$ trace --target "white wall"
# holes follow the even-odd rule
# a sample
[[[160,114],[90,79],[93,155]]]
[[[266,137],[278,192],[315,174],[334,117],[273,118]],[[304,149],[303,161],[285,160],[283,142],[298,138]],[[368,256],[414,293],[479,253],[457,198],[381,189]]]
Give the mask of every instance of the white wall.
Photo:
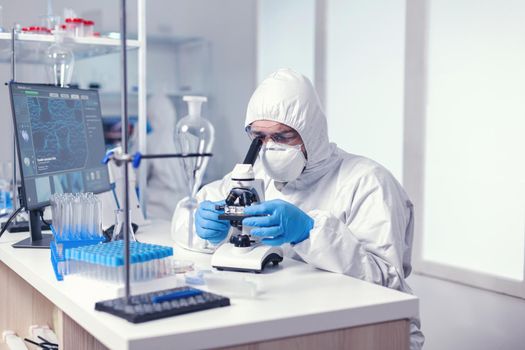
[[[257,63],[258,81],[262,80],[270,72],[280,67],[290,67],[309,77],[320,91],[321,99],[325,101],[330,139],[348,152],[360,154],[374,159],[386,166],[400,180],[402,176],[404,25],[404,0],[386,0],[370,2],[350,1],[259,0]],[[323,9],[327,11],[319,18],[315,12]],[[327,30],[324,34],[316,37],[316,31]]]
[[[423,259],[465,269],[522,281],[524,274],[525,162],[515,160],[524,158],[525,142],[523,134],[525,128],[525,106],[523,99],[525,88],[525,46],[523,42],[525,27],[522,14],[525,10],[525,2],[493,0],[484,0],[481,7],[479,0],[434,0],[429,3],[427,58],[427,102],[424,153],[424,219]],[[490,254],[494,259],[486,258]]]
[[[413,275],[407,280],[420,300],[420,311],[422,323],[422,329],[426,338],[424,350],[441,350],[448,349],[475,350],[517,350],[525,348],[525,334],[523,330],[525,322],[525,300],[462,285],[421,275]]]
[[[326,21],[326,107],[330,139],[346,151],[367,156],[383,164],[400,180],[402,179],[403,91],[404,39],[405,7],[404,0],[352,1],[327,0]]]
[[[257,69],[259,82],[263,80],[266,76],[277,69],[286,67],[296,70],[314,81],[315,61],[315,0],[258,0],[258,42],[257,46],[258,56]]]
[[[327,0],[326,29],[326,87],[327,115],[329,119],[330,135],[347,151],[364,154],[379,161],[388,167],[398,179],[402,178],[404,54],[405,1],[335,1]],[[419,275],[413,275],[408,279],[415,293],[421,300],[421,315],[423,330],[427,339],[424,350],[461,349],[469,350],[502,349],[524,349],[525,339],[522,329],[525,322],[525,301],[520,299]],[[258,47],[259,71],[269,62],[278,66],[279,58],[277,50],[261,49],[268,42],[261,42]],[[312,49],[309,44],[303,46],[304,51],[295,52],[295,61],[297,66],[304,64]],[[268,12],[261,13],[266,23],[272,23],[283,16],[280,8],[275,18]],[[284,32],[281,39],[285,40],[288,34]],[[280,46],[287,47],[285,42],[279,42]],[[288,43],[291,48],[296,43]]]
[[[498,194],[493,196],[483,188],[493,188],[489,183],[481,185],[483,197],[478,205],[497,203],[497,210],[490,210],[489,219],[495,220],[497,228],[488,231],[495,237],[485,239],[483,230],[491,226],[483,225],[476,230],[475,225],[487,219],[487,214],[468,202],[477,197],[462,195],[470,189],[465,183],[475,183],[480,174],[491,180],[518,173],[514,169],[509,172],[508,166],[522,157],[498,151],[498,147],[509,145],[517,147],[515,131],[504,131],[501,127],[510,125],[507,120],[499,118],[493,119],[497,115],[517,117],[511,125],[517,125],[523,108],[519,96],[523,86],[523,66],[517,63],[522,55],[523,22],[519,15],[524,3],[516,1],[430,1],[410,0],[410,41],[408,47],[407,86],[412,90],[407,99],[412,123],[407,123],[408,145],[419,143],[420,147],[411,147],[407,153],[407,184],[416,202],[416,239],[424,242],[426,260],[433,257],[429,250],[441,249],[441,261],[448,265],[440,269],[444,277],[468,283],[469,271],[450,271],[461,259],[478,260],[483,270],[501,273],[501,266],[521,268],[523,257],[508,263],[510,257],[523,247],[523,219],[517,228],[518,244],[507,237],[510,232],[504,225],[522,217],[523,210],[497,212],[513,201],[492,200],[502,194],[510,192],[501,189],[512,184],[512,199],[522,199],[520,183],[497,181]],[[525,319],[525,300],[426,276],[415,275],[408,279],[420,301],[423,330],[427,339],[425,349],[524,349],[525,345],[523,326]],[[457,210],[435,219],[431,227],[435,237],[422,237],[417,225],[424,221],[422,217],[423,198],[441,210],[452,202],[461,203]],[[420,155],[430,151],[436,153],[451,146],[460,150],[456,155],[453,148],[444,159],[447,168],[454,169],[453,179],[464,182],[453,188],[448,184],[440,169],[434,168],[433,181],[423,179],[430,169],[440,165],[436,157],[428,157],[426,164]],[[447,120],[448,114],[460,112],[441,136],[435,135],[443,128],[439,124]],[[446,201],[436,201],[439,188],[444,185],[452,189]],[[424,22],[429,20],[430,29],[426,35],[432,42],[423,45],[420,41],[425,31]],[[491,136],[478,142],[479,148],[471,140],[484,132],[483,125]],[[495,159],[489,163],[498,174],[493,176],[482,166],[488,159]],[[465,123],[462,137],[451,143],[461,123]],[[428,196],[416,187],[430,186],[434,196]],[[455,158],[458,154],[466,168],[454,167]],[[491,282],[496,289],[513,280],[502,278],[500,283]],[[434,143],[430,148],[422,142],[425,136]],[[429,85],[427,100],[423,82],[426,77]],[[422,273],[430,273],[427,264],[419,268]],[[468,155],[460,154],[468,148],[477,150]],[[489,144],[498,144],[487,152],[482,149]],[[431,209],[426,215],[439,215],[439,211]],[[422,46],[430,61],[424,63]],[[427,113],[430,117],[420,121],[420,116]],[[469,272],[478,270],[470,263]],[[493,143],[500,137],[504,137],[505,141]],[[461,222],[466,218],[466,223],[461,230]],[[428,128],[426,134],[420,131],[424,127]],[[514,274],[522,278],[518,269]],[[507,221],[508,214],[515,216]],[[514,160],[505,161],[509,156]]]

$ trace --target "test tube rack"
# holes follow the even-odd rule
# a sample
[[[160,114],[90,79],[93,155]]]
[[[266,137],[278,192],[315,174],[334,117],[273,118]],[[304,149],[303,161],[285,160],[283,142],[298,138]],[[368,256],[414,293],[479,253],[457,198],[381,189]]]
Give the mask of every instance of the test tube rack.
[[[108,242],[109,243],[74,248],[66,251],[67,270],[68,274],[72,274],[105,282],[119,284],[124,282],[123,270],[124,268],[123,240]],[[130,243],[130,279],[133,283],[166,277],[174,274],[173,263],[173,249],[172,247],[134,241]]]
[[[98,244],[103,243],[106,237],[102,236],[90,239],[70,239],[66,240],[57,235],[52,225],[51,224],[51,229],[53,233],[53,239],[50,244],[51,256],[51,260],[54,272],[56,277],[58,281],[62,281],[67,268],[66,253],[70,249],[86,246]]]

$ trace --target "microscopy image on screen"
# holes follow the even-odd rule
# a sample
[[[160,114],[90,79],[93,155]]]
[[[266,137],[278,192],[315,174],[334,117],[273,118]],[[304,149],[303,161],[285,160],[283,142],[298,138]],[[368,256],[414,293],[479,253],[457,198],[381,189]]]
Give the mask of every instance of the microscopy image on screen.
[[[48,205],[51,193],[69,193],[90,192],[99,193],[110,189],[109,176],[106,165],[102,163],[105,153],[102,118],[98,93],[96,90],[88,90],[58,87],[46,85],[19,83],[11,83],[10,88],[22,179],[24,187],[23,193],[26,198],[26,206],[30,209]]]
[[[32,97],[28,97],[27,102],[31,124],[32,136],[38,174],[55,172],[84,167],[86,163],[88,142],[87,144],[86,128],[83,119],[82,104],[80,100],[72,100]]]
[[[70,191],[69,192],[73,193],[77,193],[84,192],[84,185],[82,176],[81,172],[73,172],[75,173],[71,173],[67,174]]]
[[[45,176],[43,177],[39,177],[35,178],[36,192],[38,202],[43,201],[47,201],[51,195],[51,188],[49,180],[49,177]]]
[[[54,175],[53,178],[54,193],[67,193],[71,192],[69,188],[68,180],[66,174],[60,174],[58,175]]]

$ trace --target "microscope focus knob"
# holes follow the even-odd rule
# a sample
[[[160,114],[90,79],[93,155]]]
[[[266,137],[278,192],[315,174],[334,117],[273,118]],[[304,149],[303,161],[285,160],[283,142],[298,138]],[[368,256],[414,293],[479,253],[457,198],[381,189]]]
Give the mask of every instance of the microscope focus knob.
[[[235,247],[250,247],[251,244],[249,235],[244,235],[232,236],[230,242],[234,244]]]

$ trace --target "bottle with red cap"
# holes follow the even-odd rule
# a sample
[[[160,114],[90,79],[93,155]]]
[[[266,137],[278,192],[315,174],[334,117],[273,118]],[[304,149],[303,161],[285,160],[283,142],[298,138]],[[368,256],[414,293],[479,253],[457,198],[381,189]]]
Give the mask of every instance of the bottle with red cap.
[[[73,22],[73,18],[65,18],[66,34],[66,36],[70,37],[74,37],[75,35],[75,23]]]
[[[65,19],[66,31],[66,35],[70,37],[80,37],[84,36],[84,21],[82,18],[74,17],[69,17]]]
[[[24,27],[21,29],[23,33],[36,34],[51,34],[51,30],[46,27],[42,26],[30,26],[28,27]]]
[[[73,18],[73,20],[75,31],[75,35],[73,36],[79,37],[83,37],[84,35],[84,20],[81,18]]]
[[[83,33],[85,37],[92,37],[94,34],[94,26],[95,22],[91,20],[84,20],[83,23]]]

